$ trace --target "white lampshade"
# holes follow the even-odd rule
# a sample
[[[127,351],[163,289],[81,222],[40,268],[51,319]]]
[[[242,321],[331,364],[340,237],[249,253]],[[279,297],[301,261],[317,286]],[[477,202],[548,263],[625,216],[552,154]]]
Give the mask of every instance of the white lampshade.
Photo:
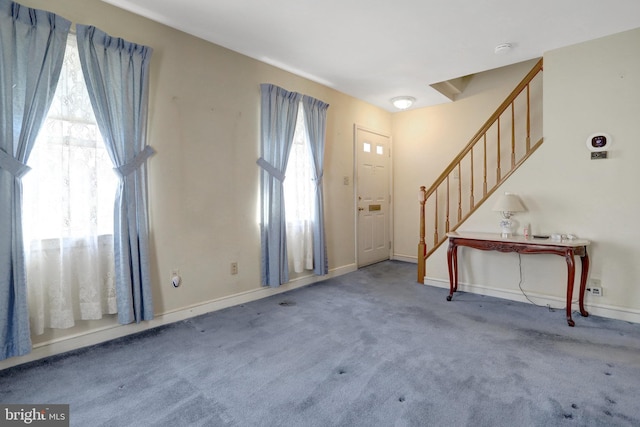
[[[504,193],[498,200],[494,207],[493,206],[493,211],[508,212],[519,212],[526,211],[520,199],[516,194],[508,193]]]
[[[401,96],[391,99],[392,104],[397,108],[401,110],[403,110],[408,108],[417,100],[413,97],[407,96]]]

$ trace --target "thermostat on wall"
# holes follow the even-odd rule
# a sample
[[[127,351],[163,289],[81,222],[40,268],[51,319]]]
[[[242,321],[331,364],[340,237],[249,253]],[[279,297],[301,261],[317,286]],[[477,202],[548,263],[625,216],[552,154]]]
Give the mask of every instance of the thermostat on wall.
[[[586,143],[588,149],[592,152],[601,152],[606,151],[611,147],[612,140],[609,134],[603,133],[594,133],[587,138]]]

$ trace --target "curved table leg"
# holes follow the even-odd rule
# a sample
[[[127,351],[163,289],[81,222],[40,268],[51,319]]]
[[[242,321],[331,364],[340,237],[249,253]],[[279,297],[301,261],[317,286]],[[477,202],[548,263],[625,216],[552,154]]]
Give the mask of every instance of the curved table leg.
[[[581,258],[582,267],[581,274],[580,288],[579,303],[580,312],[583,317],[588,317],[589,313],[585,310],[584,305],[584,296],[586,288],[589,266],[589,259],[586,247],[584,247],[584,254]]]
[[[451,301],[454,293],[457,289],[458,272],[457,265],[457,245],[451,239],[450,241],[447,253],[448,268],[450,284],[450,294],[446,297],[447,301]]]
[[[567,263],[568,273],[567,284],[566,307],[566,317],[568,325],[571,327],[575,326],[575,322],[573,320],[571,315],[572,309],[572,303],[573,287],[575,275],[575,266],[574,253],[573,249],[567,249],[567,251],[565,254],[565,258]]]

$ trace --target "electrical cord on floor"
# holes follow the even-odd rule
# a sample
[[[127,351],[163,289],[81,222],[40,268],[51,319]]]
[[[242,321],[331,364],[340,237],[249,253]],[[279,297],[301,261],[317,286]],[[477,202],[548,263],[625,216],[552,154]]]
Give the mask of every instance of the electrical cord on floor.
[[[518,286],[524,296],[529,302],[538,307],[545,307],[550,311],[552,312],[556,310],[560,310],[560,308],[551,307],[551,305],[550,304],[542,305],[538,304],[531,300],[527,294],[525,292],[522,287],[523,280],[522,263],[522,258],[520,253],[518,253],[519,261],[519,270],[520,278]],[[578,301],[572,301],[572,304],[576,302]]]

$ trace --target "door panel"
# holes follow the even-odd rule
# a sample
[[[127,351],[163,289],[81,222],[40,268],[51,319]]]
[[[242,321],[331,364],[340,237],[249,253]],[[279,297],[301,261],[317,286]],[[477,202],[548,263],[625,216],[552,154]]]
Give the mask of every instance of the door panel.
[[[358,267],[389,259],[390,251],[389,189],[390,173],[390,140],[388,136],[356,127],[356,144],[358,215]]]

